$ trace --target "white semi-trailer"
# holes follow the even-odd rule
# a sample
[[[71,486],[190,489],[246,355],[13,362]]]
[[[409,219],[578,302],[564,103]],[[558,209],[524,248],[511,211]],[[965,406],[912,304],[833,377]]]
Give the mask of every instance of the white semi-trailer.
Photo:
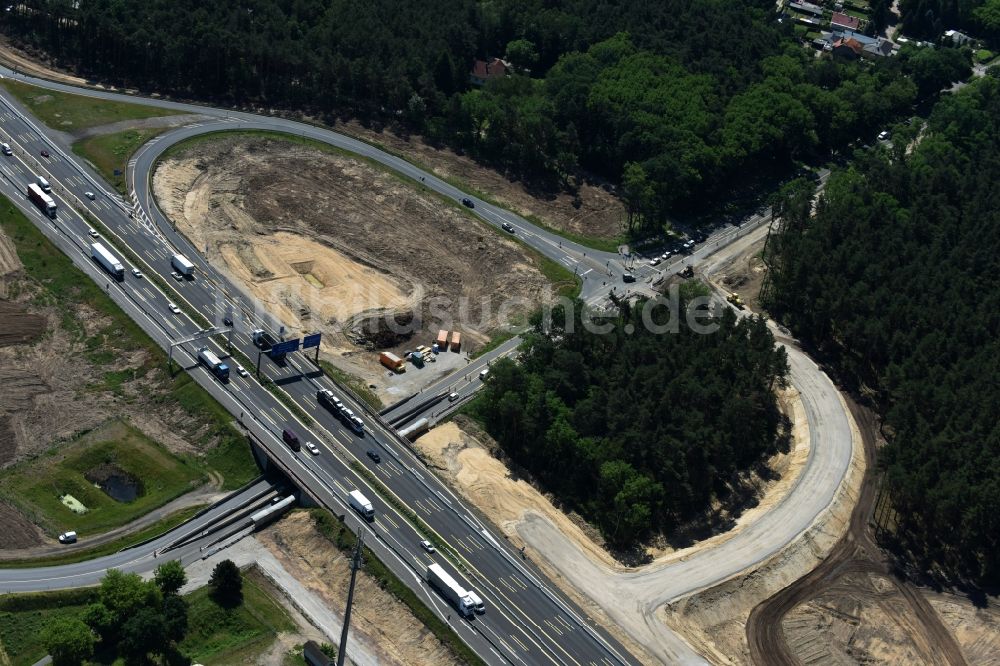
[[[428,566],[425,576],[428,583],[437,590],[465,617],[471,617],[475,610],[475,603],[466,591],[455,581],[453,577],[438,564],[434,563]]]
[[[212,352],[206,347],[201,347],[198,352],[199,361],[203,364],[220,380],[224,382],[228,381],[230,373],[228,366],[224,363]]]
[[[112,254],[100,243],[95,243],[91,245],[92,257],[110,274],[117,280],[124,280],[124,268],[117,258]]]
[[[187,258],[180,254],[176,254],[172,256],[171,263],[174,269],[183,276],[193,276],[194,269],[195,267]]]
[[[370,501],[359,491],[355,489],[349,493],[349,505],[367,520],[372,520],[374,517],[374,510]]]

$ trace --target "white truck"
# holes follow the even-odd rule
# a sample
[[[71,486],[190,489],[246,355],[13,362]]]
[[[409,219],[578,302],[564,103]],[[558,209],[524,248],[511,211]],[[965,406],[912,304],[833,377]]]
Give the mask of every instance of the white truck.
[[[224,382],[228,381],[230,372],[228,366],[224,363],[212,352],[206,347],[201,347],[198,352],[199,361],[207,367],[219,380]]]
[[[370,501],[359,491],[355,489],[350,492],[348,497],[350,506],[355,510],[363,517],[367,520],[372,520],[374,517],[374,510]]]
[[[434,563],[428,566],[425,576],[428,583],[437,590],[465,617],[472,617],[475,611],[475,603],[468,593],[455,581],[453,577],[438,564]]]
[[[195,267],[187,258],[180,254],[174,254],[171,259],[171,264],[173,267],[180,275],[188,277],[193,276],[194,269]]]
[[[91,244],[92,258],[102,265],[103,268],[117,280],[124,280],[124,268],[117,258],[112,254],[100,243]]]

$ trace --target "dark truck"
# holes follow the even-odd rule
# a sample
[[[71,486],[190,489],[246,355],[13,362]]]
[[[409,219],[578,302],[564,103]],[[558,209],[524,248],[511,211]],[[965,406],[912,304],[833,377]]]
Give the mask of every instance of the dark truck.
[[[261,329],[256,329],[252,331],[252,339],[255,345],[274,360],[279,360],[285,357],[286,353],[272,353],[271,349],[280,342],[267,332]]]

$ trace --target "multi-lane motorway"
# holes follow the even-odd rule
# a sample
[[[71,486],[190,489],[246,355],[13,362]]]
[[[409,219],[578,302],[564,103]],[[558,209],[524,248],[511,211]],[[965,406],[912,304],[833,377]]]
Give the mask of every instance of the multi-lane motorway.
[[[635,659],[557,591],[490,526],[482,523],[364,405],[354,401],[298,354],[292,354],[283,366],[264,358],[261,370],[313,420],[311,426],[300,423],[283,403],[251,377],[234,376],[223,385],[195,361],[197,343],[182,344],[173,349],[173,358],[247,427],[281,465],[320,502],[346,517],[354,529],[367,531],[366,543],[489,663],[554,664],[633,664]],[[220,326],[225,312],[234,311],[233,347],[256,360],[256,350],[247,333],[254,327],[271,324],[251,300],[213,272],[211,267],[179,237],[176,246],[169,245],[170,227],[157,227],[122,201],[23,112],[5,93],[0,114],[0,132],[16,153],[0,162],[1,190],[90,277],[107,289],[109,294],[163,348],[198,333],[200,327],[184,314],[172,314],[166,304],[175,300]],[[131,552],[127,562],[106,557],[69,568],[0,570],[0,590],[23,591],[93,583],[111,565],[133,570],[152,567],[151,544]],[[470,621],[463,620],[421,580],[428,563],[436,560],[477,591],[487,604],[487,612]],[[125,264],[125,281],[115,282],[89,256],[88,223],[73,206],[96,218],[111,237],[105,239]],[[424,536],[356,470],[355,466],[364,466],[404,505],[413,510],[433,533],[432,539],[458,553],[454,562],[440,554],[429,556],[417,545]],[[367,433],[359,438],[315,401],[316,389],[329,388],[340,394],[367,423]],[[56,221],[44,217],[24,196],[24,187],[38,174],[48,178],[59,208]],[[293,453],[280,442],[281,429],[289,425],[321,446],[321,454]],[[374,504],[377,519],[363,523],[346,505],[346,494],[359,487]],[[182,249],[197,266],[195,280],[174,282],[169,260],[176,247]],[[127,247],[141,260],[140,270],[157,273],[170,283],[178,296],[164,294],[151,279],[131,276],[133,265],[120,250]],[[378,450],[383,461],[376,465],[363,454],[368,449]],[[216,345],[217,354],[226,358],[227,350]],[[199,554],[180,553],[184,561]],[[97,192],[93,202],[83,192]]]
[[[235,376],[224,386],[196,363],[194,343],[175,347],[173,356],[262,442],[269,452],[315,499],[347,517],[355,528],[369,530],[368,544],[444,618],[450,614],[456,631],[489,663],[632,663],[635,659],[561,595],[489,525],[482,522],[430,472],[384,422],[321,375],[305,357],[294,353],[283,367],[265,358],[261,370],[315,422],[309,427],[297,422],[295,428],[321,445],[321,455],[293,454],[280,443],[280,429],[297,421],[282,402],[252,379]],[[458,202],[466,194],[409,163],[349,137],[297,122],[72,87],[29,79],[48,88],[201,114],[205,119],[165,133],[138,151],[126,174],[135,199],[124,201],[73,155],[61,136],[38,127],[18,104],[4,93],[0,134],[15,147],[15,158],[3,158],[1,189],[92,278],[107,286],[110,295],[164,348],[197,332],[199,327],[184,315],[173,315],[165,308],[169,298],[150,281],[129,276],[120,284],[108,279],[90,258],[87,224],[70,206],[85,210],[111,232],[112,245],[129,248],[143,262],[140,268],[163,275],[185,306],[220,327],[227,312],[235,312],[234,347],[255,360],[257,351],[247,335],[253,327],[278,328],[252,299],[221,277],[158,210],[148,187],[152,166],[166,148],[184,138],[219,129],[269,129],[313,138],[368,157]],[[793,364],[792,378],[807,405],[812,447],[805,472],[770,522],[712,556],[711,549],[690,558],[663,590],[653,589],[652,580],[635,577],[621,589],[636,595],[635,622],[620,615],[614,619],[662,660],[690,659],[694,653],[678,648],[676,639],[658,647],[644,640],[667,629],[652,615],[657,605],[735,574],[776,552],[807,529],[839,490],[852,444],[841,419],[842,408],[826,376],[807,360]],[[509,222],[521,240],[583,276],[582,298],[593,305],[604,301],[610,288],[644,290],[657,275],[699,261],[765,219],[756,217],[751,225],[719,231],[689,257],[655,269],[645,264],[636,269],[638,283],[624,285],[622,256],[577,245],[476,198],[474,213],[493,225]],[[435,532],[434,539],[453,548],[464,561],[458,576],[480,592],[489,610],[471,622],[461,621],[420,579],[429,557],[416,546],[422,535],[355,470],[362,465]],[[452,402],[427,402],[427,398],[456,391],[464,398],[476,389],[475,377],[464,379],[477,365],[444,380],[385,415],[392,420],[438,414]],[[331,388],[363,416],[370,431],[360,439],[315,402],[318,387]],[[28,590],[84,583],[60,577],[68,572],[57,568],[27,571],[27,577],[0,570],[0,589]],[[24,188],[35,173],[48,177],[60,207],[57,221],[46,220],[24,197]],[[377,519],[367,527],[345,507],[345,493],[357,486],[375,503]],[[197,265],[195,281],[171,281],[169,256],[178,249]],[[72,574],[98,576],[113,561],[94,560]],[[513,352],[514,341],[476,363]],[[363,455],[370,447],[380,452],[382,464],[375,464]],[[98,193],[94,202],[82,196],[87,190]],[[456,572],[451,562],[439,556],[436,560]],[[575,582],[587,590],[587,578],[582,576]],[[52,153],[49,159],[39,157],[42,148]],[[137,569],[150,563],[130,562]]]

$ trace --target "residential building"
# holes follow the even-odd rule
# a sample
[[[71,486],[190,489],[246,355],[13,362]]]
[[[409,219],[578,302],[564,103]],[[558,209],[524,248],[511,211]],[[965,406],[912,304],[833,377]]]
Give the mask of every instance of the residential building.
[[[499,58],[494,58],[488,61],[476,60],[470,73],[470,83],[477,86],[482,86],[489,80],[503,77],[509,75],[511,68],[510,64]]]
[[[832,13],[831,24],[832,29],[840,28],[845,30],[856,31],[860,28],[860,18],[837,12]]]

